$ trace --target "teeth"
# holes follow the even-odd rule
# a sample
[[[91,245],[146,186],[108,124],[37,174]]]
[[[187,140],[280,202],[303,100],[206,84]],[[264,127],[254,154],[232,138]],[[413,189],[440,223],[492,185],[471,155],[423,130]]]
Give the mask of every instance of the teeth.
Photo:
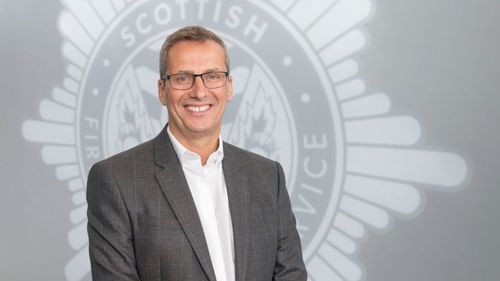
[[[187,108],[189,111],[198,112],[206,111],[209,107],[209,105],[206,105],[202,106],[187,106]]]

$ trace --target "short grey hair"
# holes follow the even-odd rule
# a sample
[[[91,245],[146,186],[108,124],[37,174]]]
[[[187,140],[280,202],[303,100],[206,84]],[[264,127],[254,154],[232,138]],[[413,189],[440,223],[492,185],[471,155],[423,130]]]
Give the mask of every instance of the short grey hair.
[[[228,55],[227,48],[224,42],[218,35],[211,31],[201,26],[188,26],[180,29],[176,31],[168,36],[163,44],[160,52],[159,65],[159,72],[160,76],[165,75],[167,70],[168,64],[168,51],[177,43],[184,41],[191,41],[204,42],[208,40],[211,40],[220,45],[224,49],[225,55],[225,63],[228,73],[230,68],[230,64]]]

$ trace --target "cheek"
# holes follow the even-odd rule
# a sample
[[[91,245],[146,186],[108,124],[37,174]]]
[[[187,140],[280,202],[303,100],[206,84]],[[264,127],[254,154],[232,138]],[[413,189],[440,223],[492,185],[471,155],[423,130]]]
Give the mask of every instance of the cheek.
[[[176,94],[171,92],[169,93],[164,95],[164,98],[162,102],[165,106],[170,107],[174,107],[179,101],[181,97],[182,96],[176,95],[174,95]]]
[[[217,93],[218,98],[217,98],[219,102],[226,103],[230,102],[232,99],[233,98],[232,93],[230,90],[231,89],[225,89],[225,91]]]

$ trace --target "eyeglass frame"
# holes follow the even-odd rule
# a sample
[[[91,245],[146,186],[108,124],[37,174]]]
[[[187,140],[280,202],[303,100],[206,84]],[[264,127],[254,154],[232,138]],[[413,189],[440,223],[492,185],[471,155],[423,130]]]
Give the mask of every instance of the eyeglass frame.
[[[178,75],[189,75],[193,77],[192,83],[190,87],[185,89],[179,89],[172,86],[174,89],[179,90],[187,90],[192,89],[195,83],[196,77],[200,77],[204,86],[208,89],[216,89],[225,86],[227,83],[227,79],[229,76],[229,71],[210,71],[203,73],[199,74],[185,73],[178,73],[167,75],[162,75],[161,78],[164,81],[169,80],[170,82],[170,77]],[[208,87],[205,83],[205,79],[204,81],[203,76],[212,73],[220,73],[225,75],[225,82],[221,86],[213,87]]]

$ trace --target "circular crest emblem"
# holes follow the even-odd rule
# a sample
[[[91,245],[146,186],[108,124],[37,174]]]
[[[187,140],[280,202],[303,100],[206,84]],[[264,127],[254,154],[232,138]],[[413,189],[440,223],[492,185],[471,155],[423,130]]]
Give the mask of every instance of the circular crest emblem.
[[[235,96],[223,117],[223,140],[281,162],[284,167],[308,271],[313,280],[361,280],[365,275],[355,258],[359,241],[365,234],[365,226],[387,230],[393,214],[410,215],[417,211],[421,201],[417,189],[404,181],[454,187],[461,183],[466,176],[466,165],[462,158],[452,153],[421,151],[405,148],[416,144],[420,137],[420,126],[412,116],[388,116],[391,101],[384,93],[366,94],[364,82],[357,77],[359,68],[354,56],[366,46],[366,35],[360,28],[372,12],[371,0],[337,1],[316,1],[313,6],[307,1],[207,1],[120,1],[104,0],[100,1],[64,1],[66,8],[60,15],[59,27],[65,38],[63,53],[68,62],[67,75],[62,87],[54,88],[52,100],[45,99],[40,106],[43,121],[27,120],[22,129],[27,140],[43,143],[42,154],[46,163],[56,165],[56,177],[68,183],[75,206],[69,216],[74,226],[68,233],[69,244],[77,252],[65,267],[66,280],[81,280],[89,278],[84,189],[87,173],[93,163],[150,139],[157,135],[167,121],[167,115],[157,99],[158,57],[162,43],[169,34],[180,27],[190,25],[202,25],[218,33],[228,45]],[[437,172],[426,168],[426,164],[437,159],[446,167]]]

